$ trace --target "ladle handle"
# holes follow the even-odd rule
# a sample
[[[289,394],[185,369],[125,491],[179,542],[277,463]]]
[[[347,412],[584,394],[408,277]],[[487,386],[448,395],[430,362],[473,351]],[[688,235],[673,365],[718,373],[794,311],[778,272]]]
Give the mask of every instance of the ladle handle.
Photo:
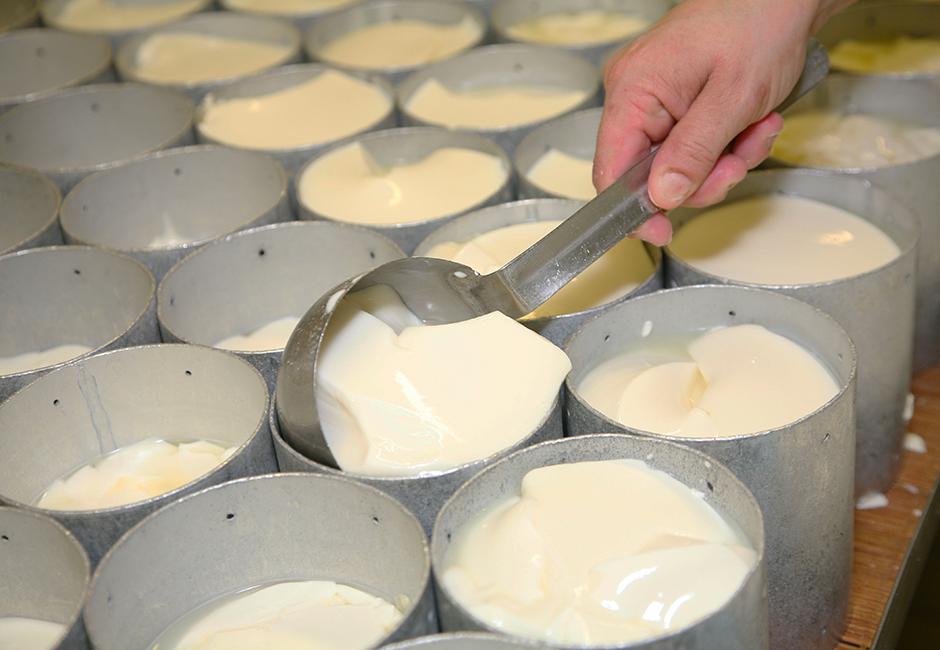
[[[490,283],[496,283],[498,288],[493,294],[511,294],[513,303],[503,309],[509,316],[520,317],[533,311],[620,241],[659,211],[649,198],[647,183],[657,147],[653,147],[648,154],[631,168],[618,180],[531,247],[486,278],[480,290],[488,292],[494,288]],[[802,74],[793,90],[776,110],[782,111],[819,84],[829,72],[829,61],[825,48],[813,38],[809,44]]]

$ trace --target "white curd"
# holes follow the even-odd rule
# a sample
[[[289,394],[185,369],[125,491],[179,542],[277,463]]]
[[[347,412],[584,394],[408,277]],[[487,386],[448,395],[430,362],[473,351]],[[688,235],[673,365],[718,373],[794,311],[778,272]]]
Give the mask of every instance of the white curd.
[[[253,352],[284,349],[289,338],[300,319],[299,317],[287,316],[270,322],[248,334],[230,336],[215,343],[213,347],[244,352]]]
[[[650,25],[650,21],[644,18],[614,11],[594,10],[549,13],[524,20],[509,26],[506,30],[509,36],[520,41],[549,45],[594,45],[622,40],[645,29]]]
[[[539,157],[526,174],[529,181],[543,190],[551,194],[563,197],[587,201],[595,197],[596,193],[592,178],[593,166],[593,160],[580,158],[555,149],[550,149]]]
[[[75,358],[91,351],[91,347],[75,344],[67,344],[40,351],[23,353],[18,355],[4,357],[0,357],[0,376],[29,371],[61,363]]]
[[[829,55],[832,68],[866,74],[888,73],[892,74],[915,73],[940,73],[940,38],[917,38],[901,36],[894,39],[877,41],[843,40],[830,50]]]

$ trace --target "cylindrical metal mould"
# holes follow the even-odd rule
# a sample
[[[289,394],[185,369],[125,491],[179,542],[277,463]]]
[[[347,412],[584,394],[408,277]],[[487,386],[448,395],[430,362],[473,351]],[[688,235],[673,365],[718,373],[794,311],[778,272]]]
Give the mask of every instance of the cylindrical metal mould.
[[[849,39],[865,41],[882,41],[903,36],[940,39],[940,7],[935,4],[912,2],[886,2],[882,0],[877,4],[861,5],[839,12],[828,20],[816,36],[827,49],[831,49],[844,40]],[[899,73],[877,73],[877,76],[891,77],[905,79],[930,79],[940,84],[940,71],[930,72],[919,72],[914,71]],[[852,73],[854,72],[835,68],[841,72]]]
[[[9,357],[71,344],[88,346],[91,350],[77,359],[99,352],[159,341],[156,317],[156,284],[152,275],[142,264],[126,256],[90,247],[58,246],[26,250],[0,257],[0,305],[8,306],[0,311],[0,357]],[[22,387],[51,370],[73,360],[0,376],[0,403]]]
[[[522,648],[536,648],[543,647],[535,642],[493,634],[474,632],[460,632],[458,633],[447,633],[415,638],[410,640],[383,646],[382,650],[512,650]]]
[[[0,112],[19,104],[42,98],[66,88],[83,84],[114,80],[111,68],[111,48],[109,40],[100,36],[72,34],[49,29],[33,28],[0,35]]]
[[[704,286],[676,289],[652,294],[609,309],[573,335],[566,350],[574,366],[566,382],[566,424],[569,435],[589,434],[598,431],[628,432],[687,445],[721,461],[751,489],[762,509],[766,530],[771,646],[780,649],[832,649],[843,629],[850,584],[854,514],[853,477],[855,438],[855,353],[849,337],[835,321],[817,309],[786,296],[745,287]],[[643,344],[645,331],[666,339],[711,328],[754,323],[762,325],[804,347],[829,369],[840,389],[836,397],[811,414],[781,428],[724,438],[692,438],[654,434],[627,427],[598,412],[579,395],[578,388],[585,376],[602,361]]]
[[[94,565],[123,532],[151,512],[181,496],[230,479],[273,471],[276,465],[266,419],[268,392],[263,378],[250,364],[228,353],[199,346],[165,344],[136,347],[104,353],[61,368],[40,378],[0,405],[0,502],[50,515],[71,530],[84,545]],[[41,509],[34,504],[54,481],[116,449],[151,438],[177,442],[191,442],[195,439],[207,439],[237,450],[204,476],[159,496],[118,507],[78,511]]]
[[[603,64],[606,54],[614,44],[621,46],[639,35],[643,30],[613,39],[590,43],[557,45],[518,38],[511,33],[511,28],[525,20],[551,14],[591,11],[615,12],[646,20],[651,24],[657,21],[676,4],[676,0],[497,0],[493,5],[491,20],[497,40],[504,42],[519,42],[556,47],[560,47],[585,57],[597,64]]]
[[[872,168],[825,169],[831,173],[870,181],[890,191],[903,205],[910,207],[921,223],[921,234],[917,249],[917,265],[916,278],[917,304],[913,366],[916,372],[940,362],[940,182],[940,153],[931,157],[904,164]],[[807,110],[833,110],[839,112],[868,114],[917,125],[940,128],[940,91],[927,82],[866,76],[830,75],[820,88],[805,97],[788,111],[788,115]],[[865,352],[860,351],[862,365],[866,365]],[[836,199],[837,192],[828,192],[832,199]],[[863,391],[865,380],[860,378],[860,386]],[[774,165],[787,166],[775,159]],[[892,310],[885,305],[885,312]]]
[[[0,164],[0,199],[2,199],[5,222],[0,230],[0,255],[26,249],[62,243],[62,235],[58,220],[61,198],[57,186],[45,176],[29,168]]]
[[[436,0],[378,0],[358,4],[315,21],[304,36],[304,48],[310,60],[320,60],[341,68],[364,69],[346,64],[342,61],[324,58],[323,53],[328,44],[335,40],[360,29],[394,21],[408,20],[448,26],[457,25],[469,19],[479,30],[478,38],[460,51],[466,51],[479,45],[484,39],[487,29],[487,22],[483,15],[471,6],[460,2],[440,2]],[[397,83],[412,73],[428,64],[440,59],[423,64],[365,70],[380,75],[392,83]]]
[[[409,76],[397,86],[396,93],[398,106],[404,125],[434,125],[412,114],[407,106],[416,92],[427,81],[433,79],[450,88],[465,89],[506,85],[522,85],[584,92],[584,99],[576,105],[552,118],[597,105],[599,100],[600,82],[597,68],[584,58],[566,52],[544,47],[514,44],[504,44],[478,48],[457,57],[433,64]],[[529,123],[499,128],[485,129],[460,128],[455,130],[478,132],[492,139],[511,155],[517,145],[526,134],[547,120],[543,119]]]
[[[646,462],[651,468],[662,471],[702,494],[705,501],[720,514],[739,528],[757,553],[756,563],[734,595],[718,610],[687,628],[643,642],[604,646],[605,649],[628,648],[635,650],[713,650],[759,650],[767,647],[768,629],[763,520],[757,503],[748,489],[723,465],[692,449],[666,441],[620,434],[600,434],[547,442],[515,453],[482,471],[461,487],[444,505],[435,523],[431,551],[439,616],[443,631],[480,630],[500,632],[477,618],[460,604],[441,580],[449,547],[459,530],[496,503],[518,494],[523,477],[532,469],[559,464],[601,460],[635,459]]]
[[[286,580],[328,580],[362,589],[399,606],[404,618],[380,643],[426,634],[437,628],[430,582],[430,562],[427,541],[416,519],[393,499],[369,487],[350,480],[306,474],[276,474],[233,481],[192,494],[156,512],[126,533],[107,555],[94,575],[84,617],[90,639],[97,650],[145,650],[175,620],[212,600],[252,586]]]
[[[196,101],[212,90],[224,84],[300,60],[301,37],[299,31],[289,22],[276,18],[221,12],[195,14],[188,18],[154,30],[132,36],[123,42],[115,53],[115,67],[118,75],[122,80],[171,88],[183,92]],[[138,62],[141,49],[152,36],[162,34],[193,34],[269,44],[285,47],[284,54],[275,62],[248,73],[204,81],[165,83],[153,81],[140,71]]]
[[[222,103],[228,100],[250,98],[261,96],[285,90],[313,79],[323,72],[334,68],[320,64],[299,64],[286,66],[275,70],[228,84],[210,92],[199,106],[198,115],[204,114],[208,103]],[[279,149],[269,149],[263,150],[279,160],[291,174],[295,172],[316,153],[338,142],[347,141],[361,133],[396,126],[395,99],[394,92],[389,84],[375,75],[346,71],[344,73],[370,83],[377,87],[388,100],[388,109],[381,119],[369,125],[360,132],[328,142],[300,145],[291,148]],[[196,137],[201,142],[213,143],[239,148],[237,144],[217,140],[203,131],[197,120]]]
[[[99,26],[70,24],[68,18],[63,19],[63,14],[68,4],[76,0],[39,0],[39,12],[44,25],[63,31],[107,35],[111,40],[113,45],[117,46],[125,39],[144,30],[156,28],[199,12],[211,10],[214,0],[162,0],[158,3],[173,8],[164,15],[152,17],[145,25],[137,21],[132,26],[122,25],[120,20],[112,22],[106,20]]]
[[[590,197],[566,196],[551,188],[541,187],[531,180],[529,176],[533,166],[549,151],[555,150],[567,155],[589,161],[593,160],[598,129],[603,109],[594,108],[577,112],[547,123],[531,131],[518,145],[513,156],[513,165],[518,179],[517,184],[519,198],[581,198],[585,200]]]
[[[6,0],[0,7],[0,32],[4,32],[23,28],[36,24],[39,16],[38,0]]]
[[[96,171],[110,168],[158,150],[191,142],[194,110],[191,100],[173,91],[136,84],[101,84],[73,88],[49,97],[18,106],[0,115],[0,161],[31,167],[48,174],[64,194],[84,177]]]
[[[247,334],[276,319],[301,316],[326,292],[343,280],[405,255],[395,244],[383,236],[362,228],[332,223],[294,222],[266,226],[237,233],[203,248],[179,263],[165,276],[158,289],[158,316],[163,339],[212,346],[231,336]],[[270,389],[274,389],[283,347],[264,351],[232,351],[254,365],[266,379]]]
[[[280,470],[287,472],[309,472],[348,477],[369,485],[394,497],[403,504],[418,518],[426,532],[430,534],[436,517],[444,503],[458,488],[482,469],[513,452],[543,441],[558,439],[563,436],[562,411],[562,401],[559,396],[536,430],[511,447],[479,460],[454,468],[433,476],[405,477],[377,477],[346,472],[308,457],[299,451],[286,438],[279,423],[276,404],[271,410],[270,427]]]
[[[301,8],[290,3],[269,2],[271,0],[219,0],[219,5],[223,10],[252,15],[270,16],[288,20],[295,24],[299,29],[303,30],[319,19],[353,5],[367,0],[345,0],[341,2],[326,3],[310,2],[308,7]]]
[[[580,201],[561,199],[529,199],[485,208],[459,217],[437,229],[421,242],[414,252],[414,256],[425,256],[436,245],[447,242],[463,243],[490,231],[522,223],[541,221],[564,220],[585,204]],[[581,324],[610,306],[620,303],[631,298],[661,289],[663,285],[661,252],[656,248],[647,248],[654,270],[639,286],[620,298],[607,304],[577,312],[553,316],[525,319],[520,321],[560,347]]]
[[[57,650],[85,650],[88,646],[81,613],[87,594],[91,573],[88,557],[74,536],[54,520],[40,514],[7,507],[0,507],[0,579],[0,617],[23,617],[58,623],[65,627],[53,647]]]
[[[157,152],[125,165],[91,175],[76,185],[63,201],[60,218],[66,243],[86,244],[124,252],[146,264],[159,280],[179,259],[208,242],[240,229],[293,219],[286,172],[277,161],[263,154],[214,146],[193,146]]]
[[[752,173],[728,194],[728,202],[777,192],[812,199],[844,209],[872,223],[892,239],[900,249],[899,257],[882,267],[854,277],[801,285],[762,285],[713,276],[689,265],[666,250],[666,286],[681,286],[701,284],[726,284],[766,289],[796,297],[831,315],[848,333],[857,348],[858,370],[856,492],[883,491],[889,487],[897,473],[901,442],[905,430],[904,409],[910,385],[915,283],[915,250],[918,238],[918,221],[902,202],[862,179],[840,174],[805,170],[771,170]],[[703,211],[682,209],[670,214],[678,228]]]
[[[450,147],[474,150],[499,158],[505,171],[505,177],[500,186],[484,199],[458,212],[421,221],[397,224],[358,224],[385,235],[396,242],[409,255],[421,241],[438,227],[460,215],[487,206],[505,202],[513,199],[513,176],[511,163],[505,152],[493,142],[477,134],[456,132],[436,127],[408,127],[365,134],[353,140],[367,151],[380,166],[406,165],[419,162],[439,149]],[[325,156],[350,143],[343,143],[326,150],[312,159],[299,170],[294,183],[295,196],[300,218],[304,219],[343,222],[340,218],[321,213],[304,200],[301,187],[305,173]],[[453,183],[459,183],[462,179],[455,179]]]

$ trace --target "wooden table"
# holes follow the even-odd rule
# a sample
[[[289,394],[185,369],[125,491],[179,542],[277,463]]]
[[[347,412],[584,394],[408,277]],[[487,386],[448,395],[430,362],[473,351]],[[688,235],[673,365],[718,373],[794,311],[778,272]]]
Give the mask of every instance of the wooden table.
[[[899,479],[886,495],[889,502],[887,507],[869,510],[856,511],[854,573],[847,628],[837,648],[843,650],[863,648],[868,649],[887,650],[895,646],[927,555],[934,539],[940,517],[938,510],[937,484],[940,473],[940,367],[925,372],[914,379],[913,390],[916,397],[914,417],[907,430],[920,435],[926,443],[927,453],[904,451]]]

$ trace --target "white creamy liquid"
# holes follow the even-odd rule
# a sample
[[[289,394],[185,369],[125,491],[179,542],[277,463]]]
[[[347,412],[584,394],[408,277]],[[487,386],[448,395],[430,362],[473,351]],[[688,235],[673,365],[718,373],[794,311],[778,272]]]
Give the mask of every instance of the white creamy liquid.
[[[67,344],[36,352],[29,352],[7,357],[0,357],[0,376],[18,373],[38,369],[67,361],[89,352],[92,348],[87,346],[74,344]]]
[[[526,174],[529,181],[543,190],[554,195],[581,200],[590,200],[596,196],[596,190],[592,181],[593,160],[580,158],[555,149],[550,149],[539,157]]]
[[[135,71],[141,79],[154,83],[184,84],[210,81],[251,74],[283,62],[290,52],[290,46],[271,42],[180,31],[156,33],[146,38],[138,50],[134,61]]]
[[[7,650],[52,650],[57,647],[60,637],[66,632],[66,626],[62,624],[43,620],[21,617],[0,617],[0,648]]]
[[[406,108],[414,116],[427,122],[453,128],[482,129],[495,129],[529,124],[555,117],[577,106],[586,98],[586,93],[581,90],[519,85],[491,85],[474,89],[454,90],[433,79],[429,79],[418,88],[407,102]]]
[[[387,168],[379,167],[362,144],[353,143],[325,155],[307,168],[298,182],[300,202],[311,210],[335,219],[361,224],[377,224],[388,225],[419,222],[462,212],[489,198],[503,186],[509,174],[501,158],[471,149],[447,147],[436,150],[417,162],[397,164]]]
[[[566,355],[553,344],[499,312],[448,325],[406,326],[400,333],[365,309],[382,315],[383,309],[346,297],[336,308],[317,361],[317,406],[324,435],[342,470],[373,476],[408,476],[431,475],[487,457],[510,447],[532,434],[550,412],[570,365]]]
[[[530,18],[509,26],[505,31],[514,39],[527,42],[551,45],[594,45],[620,40],[645,29],[650,25],[650,21],[644,18],[614,11],[592,10],[550,13]]]
[[[253,352],[284,349],[289,338],[300,319],[299,317],[288,316],[270,322],[250,333],[245,335],[236,335],[225,338],[216,343],[213,347],[244,352]]]
[[[653,338],[646,339],[642,345],[601,363],[586,375],[577,388],[578,396],[609,418],[634,429],[673,436],[721,438],[758,432],[784,426],[814,412],[837,394],[839,387],[827,369],[803,347],[758,325],[741,325],[711,330],[683,341],[658,342]]]
[[[871,41],[862,41],[850,39],[843,40],[829,51],[830,61],[833,68],[852,72],[873,74],[882,73],[915,73],[920,72],[933,73],[940,72],[940,38],[916,38],[902,36],[891,40]]]
[[[373,647],[399,624],[403,615],[398,609],[383,599],[354,588],[329,581],[291,581],[257,587],[220,598],[191,612],[169,627],[152,646],[151,650],[362,650]]]
[[[317,13],[337,9],[353,3],[358,0],[228,0],[223,3],[229,9],[254,13],[288,16],[300,14]]]
[[[154,0],[150,2],[136,2],[117,0],[70,0],[55,16],[56,25],[69,30],[84,31],[117,31],[137,29],[169,22],[198,10],[203,3],[199,0],[180,0],[176,1]]]
[[[526,318],[534,318],[573,313],[607,304],[624,296],[634,290],[654,272],[655,266],[639,240],[624,239]],[[464,243],[445,242],[431,248],[426,256],[452,260],[467,265],[482,274],[490,273],[500,268],[557,227],[562,221],[553,220],[516,224],[484,233]]]
[[[389,99],[377,86],[340,72],[328,70],[309,80],[283,90],[255,97],[215,101],[209,96],[200,124],[203,134],[225,144],[252,149],[285,149],[334,141],[370,128],[387,115],[391,104]]]
[[[900,250],[892,239],[871,223],[847,211],[813,200],[781,194],[771,194],[738,201],[708,210],[679,228],[669,248],[671,254],[698,269],[716,276],[744,282],[763,284],[808,284],[855,276],[882,267],[899,256]]]
[[[613,460],[548,466],[529,471],[522,480],[520,493],[490,507],[458,531],[445,559],[442,582],[471,614],[504,632],[566,645],[605,645],[622,644],[676,631],[695,623],[722,607],[732,597],[756,562],[756,554],[747,541],[698,495],[679,481],[636,460]]]
[[[446,58],[472,46],[481,37],[481,29],[478,23],[468,17],[458,23],[448,24],[417,20],[396,20],[362,27],[328,42],[317,54],[318,58],[335,64],[365,69],[381,70],[423,65]]]
[[[940,154],[940,129],[903,123],[876,116],[861,114],[847,114],[830,111],[805,111],[786,117],[783,129],[773,145],[771,156],[786,163],[803,166],[831,168],[875,168],[912,162]]]
[[[189,443],[175,443],[154,439],[146,439],[112,452],[55,481],[43,494],[37,502],[38,507],[56,510],[87,510],[116,507],[148,499],[172,491],[209,472],[233,454],[236,447],[226,448],[218,444],[203,440]]]

